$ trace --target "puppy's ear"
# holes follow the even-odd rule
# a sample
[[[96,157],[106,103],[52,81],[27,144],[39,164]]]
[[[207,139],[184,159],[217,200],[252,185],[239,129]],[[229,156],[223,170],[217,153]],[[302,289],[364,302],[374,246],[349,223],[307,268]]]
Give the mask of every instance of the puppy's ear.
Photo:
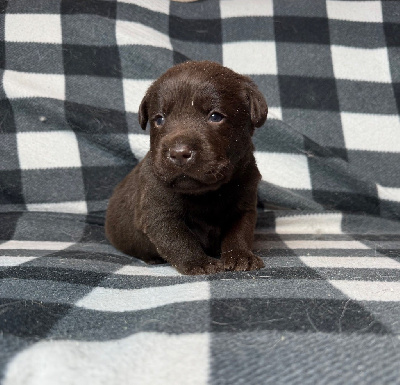
[[[139,111],[138,115],[139,123],[142,129],[145,131],[148,120],[148,95],[146,92],[146,94],[142,100],[140,105],[139,107]]]
[[[267,118],[268,111],[268,107],[265,99],[263,95],[259,90],[256,84],[252,80],[248,79],[247,88],[247,94],[249,99],[250,107],[250,111],[251,121],[254,127],[261,127],[265,122]]]

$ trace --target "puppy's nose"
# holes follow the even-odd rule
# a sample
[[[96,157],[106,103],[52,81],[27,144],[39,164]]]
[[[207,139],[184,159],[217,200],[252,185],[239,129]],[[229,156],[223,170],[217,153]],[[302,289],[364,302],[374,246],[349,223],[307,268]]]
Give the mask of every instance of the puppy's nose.
[[[184,144],[179,144],[169,149],[169,158],[175,165],[179,166],[183,166],[192,158],[193,152],[190,148],[190,147]]]

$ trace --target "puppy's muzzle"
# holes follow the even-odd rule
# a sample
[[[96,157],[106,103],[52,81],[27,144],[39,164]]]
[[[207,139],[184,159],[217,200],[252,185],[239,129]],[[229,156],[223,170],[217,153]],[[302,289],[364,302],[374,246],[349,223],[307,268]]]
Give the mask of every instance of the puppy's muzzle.
[[[177,144],[175,145],[169,149],[168,156],[169,161],[171,161],[174,165],[179,167],[183,167],[194,160],[195,151],[188,145],[186,144]]]

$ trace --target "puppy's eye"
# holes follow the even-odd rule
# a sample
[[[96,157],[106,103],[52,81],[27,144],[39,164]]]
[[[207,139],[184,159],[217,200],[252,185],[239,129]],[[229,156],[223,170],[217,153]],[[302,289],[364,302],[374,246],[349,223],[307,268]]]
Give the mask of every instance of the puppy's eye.
[[[221,114],[217,112],[213,112],[209,117],[209,121],[215,123],[221,122],[224,118],[225,117]]]
[[[156,126],[160,127],[161,126],[164,124],[165,120],[166,119],[162,116],[157,116],[155,120],[155,122]]]

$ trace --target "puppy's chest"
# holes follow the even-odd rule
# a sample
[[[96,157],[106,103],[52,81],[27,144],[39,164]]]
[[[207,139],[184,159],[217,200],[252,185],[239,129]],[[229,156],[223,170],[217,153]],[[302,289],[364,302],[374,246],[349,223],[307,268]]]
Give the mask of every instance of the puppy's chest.
[[[185,202],[185,222],[191,230],[206,237],[210,234],[216,234],[221,232],[227,223],[231,222],[232,218],[235,216],[236,210],[232,197],[216,194],[208,194],[201,197],[195,197]]]
[[[193,211],[193,209],[186,212],[185,219],[185,223],[193,234],[199,241],[203,249],[208,255],[215,256],[219,255],[222,235],[226,226],[226,219],[227,219],[225,210],[217,209],[213,207],[203,207],[202,210],[197,206]]]
[[[235,201],[235,197],[231,195],[222,194],[215,192],[215,193],[192,197],[187,199],[184,204],[185,208],[186,217],[188,221],[196,223],[199,222],[206,223],[211,226],[220,226],[233,215],[236,210]]]
[[[208,255],[215,256],[219,255],[220,251],[222,237],[230,223],[232,223],[237,213],[237,197],[233,194],[224,194],[222,190],[198,196],[189,197],[184,201],[185,209],[185,223],[193,234],[200,242],[204,250]]]

